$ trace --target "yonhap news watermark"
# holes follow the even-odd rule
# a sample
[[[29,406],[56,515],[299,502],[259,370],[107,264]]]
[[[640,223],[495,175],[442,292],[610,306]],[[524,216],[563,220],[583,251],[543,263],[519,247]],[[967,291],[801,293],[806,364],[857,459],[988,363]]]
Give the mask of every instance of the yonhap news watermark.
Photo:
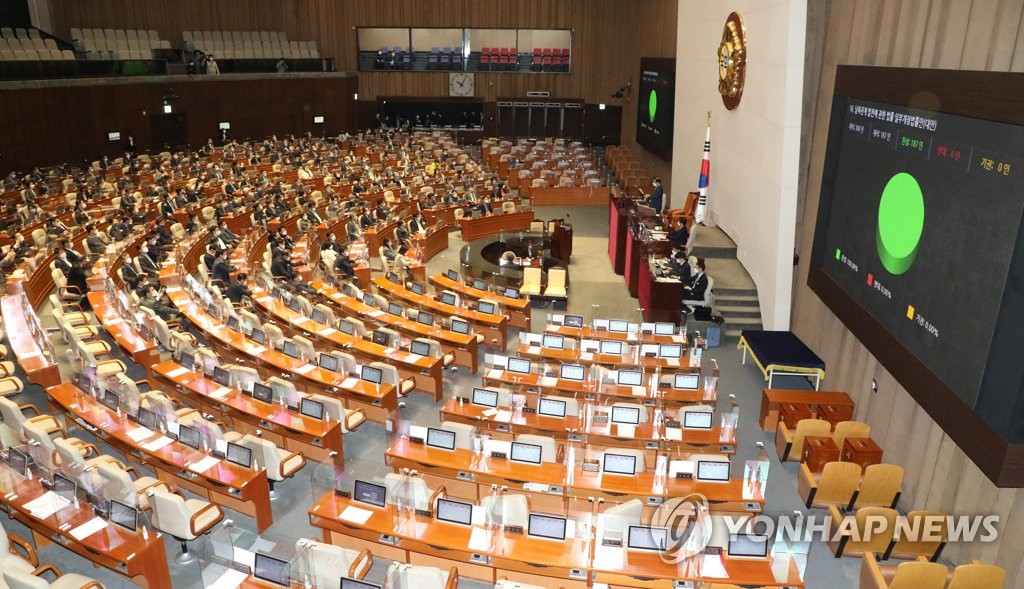
[[[658,549],[664,561],[676,563],[710,549],[747,551],[746,556],[770,555],[770,547],[781,542],[792,549],[815,541],[832,542],[869,540],[880,534],[891,537],[895,541],[943,544],[953,543],[992,542],[998,539],[1001,528],[999,515],[953,515],[927,511],[912,512],[906,515],[889,510],[842,513],[836,510],[807,514],[801,512],[730,514],[711,513],[706,497],[697,494],[670,499],[642,518],[641,526],[628,526],[626,542],[631,542],[641,534]]]

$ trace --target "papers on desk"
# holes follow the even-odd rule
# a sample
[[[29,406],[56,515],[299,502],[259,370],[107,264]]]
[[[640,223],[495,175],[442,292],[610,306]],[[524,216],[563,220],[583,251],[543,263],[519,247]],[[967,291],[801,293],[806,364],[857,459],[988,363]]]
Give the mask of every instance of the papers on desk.
[[[157,451],[169,444],[174,440],[166,436],[162,435],[156,439],[141,446],[148,451],[153,452]]]
[[[580,360],[587,361],[592,361],[593,359],[593,353],[591,352],[581,352],[579,355]]]
[[[112,326],[120,324],[125,322],[126,321],[122,318],[118,317],[119,318],[112,319],[108,321],[107,320],[107,325]]]
[[[348,377],[339,385],[343,388],[347,388],[349,389],[354,388],[359,381],[359,379],[352,377]]]
[[[541,342],[543,337],[541,334],[536,334],[528,332],[520,332],[520,341],[525,344],[536,344]]]
[[[365,314],[369,315],[368,316],[376,318],[381,316],[385,314],[384,312],[378,309],[376,309]]]
[[[268,306],[272,304],[274,300],[271,296],[266,296],[256,299],[260,304],[266,305]]]
[[[175,286],[176,287],[169,287],[165,288],[165,293],[171,294],[174,293],[181,292],[183,288],[179,287]]]
[[[503,410],[498,410],[494,415],[493,419],[496,421],[507,422],[511,421],[512,415],[511,411]]]
[[[267,351],[268,349],[267,347],[260,345],[261,346],[256,346],[248,350],[251,355],[259,355]]]
[[[305,375],[314,370],[317,367],[309,363],[296,368],[292,370],[299,374]]]
[[[428,431],[427,426],[411,425],[410,424],[408,433],[410,438],[417,438],[421,440],[426,440]]]
[[[218,458],[211,456],[207,456],[197,462],[188,465],[188,469],[197,473],[203,473],[221,462]]]
[[[374,513],[372,511],[348,505],[339,516],[342,520],[359,525],[364,525]]]
[[[639,396],[643,396],[647,394],[647,389],[642,386],[632,386],[631,391],[632,395]]]
[[[467,547],[471,552],[488,552],[490,548],[490,535],[486,529],[482,528],[473,528]]]
[[[48,491],[39,497],[25,504],[24,508],[28,510],[32,515],[40,519],[44,519],[49,517],[71,504],[69,500],[57,495],[51,491]]]
[[[547,387],[551,388],[556,386],[559,380],[555,377],[546,376],[540,378],[539,381],[540,386]]]
[[[232,391],[232,389],[225,387],[220,387],[208,395],[213,398],[218,399],[222,398]]]
[[[720,579],[729,577],[722,561],[720,554],[705,554],[702,563],[701,576]]]
[[[665,435],[668,440],[673,441],[682,441],[682,428],[666,427],[665,430]]]
[[[680,366],[680,362],[678,358],[667,358],[669,359],[665,359],[666,363],[667,366],[674,367],[678,367]]]
[[[338,332],[337,331],[337,330],[333,328],[325,328],[325,329],[318,331],[318,335],[326,337],[328,337]]]
[[[207,589],[236,589],[241,586],[244,581],[248,578],[248,574],[242,571],[233,569],[228,569],[215,581]]]
[[[490,409],[485,410],[481,413],[486,417],[491,417],[497,414],[499,410],[492,408]]]
[[[106,521],[99,517],[94,517],[85,523],[71,530],[69,534],[77,540],[81,541],[85,538],[90,536],[108,526],[109,525]]]
[[[301,315],[298,315],[292,319],[293,324],[298,324],[300,325],[305,323],[310,320],[306,317]]]
[[[176,378],[185,374],[189,374],[190,370],[184,367],[179,367],[167,373],[166,376],[169,378]]]
[[[530,355],[539,355],[542,349],[538,346],[534,346],[532,345],[527,348],[527,352],[526,353]]]
[[[490,369],[487,373],[487,378],[495,379],[499,379],[502,375],[502,370],[496,368]]]
[[[154,433],[153,431],[145,427],[137,427],[126,434],[132,441],[138,443],[142,441],[151,437]]]
[[[687,340],[686,336],[680,334],[676,334],[672,336],[672,338],[673,342],[678,343],[683,343],[687,342]]]

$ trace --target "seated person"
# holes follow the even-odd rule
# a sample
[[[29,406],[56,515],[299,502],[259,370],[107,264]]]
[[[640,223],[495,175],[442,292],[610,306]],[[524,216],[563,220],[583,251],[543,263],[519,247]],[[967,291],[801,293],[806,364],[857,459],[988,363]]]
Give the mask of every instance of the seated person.
[[[239,273],[236,278],[230,281],[226,289],[225,296],[234,303],[241,303],[244,299],[251,298],[252,292],[245,284],[248,277],[246,273]]]
[[[349,257],[348,250],[346,246],[336,257],[333,268],[335,272],[347,278],[353,277],[355,273],[355,269]]]
[[[696,259],[695,271],[690,283],[684,287],[683,305],[684,313],[688,314],[695,311],[695,307],[691,302],[698,301],[703,301],[708,287],[708,279],[705,273],[705,259],[701,257]]]
[[[173,307],[166,303],[164,299],[164,292],[162,289],[158,291],[156,287],[148,283],[143,283],[137,291],[140,299],[140,305],[150,308],[164,321],[172,320],[180,318],[178,311]]]
[[[667,238],[673,245],[683,249],[684,250],[689,239],[689,232],[687,229],[685,220],[681,220],[679,227],[667,234]]]

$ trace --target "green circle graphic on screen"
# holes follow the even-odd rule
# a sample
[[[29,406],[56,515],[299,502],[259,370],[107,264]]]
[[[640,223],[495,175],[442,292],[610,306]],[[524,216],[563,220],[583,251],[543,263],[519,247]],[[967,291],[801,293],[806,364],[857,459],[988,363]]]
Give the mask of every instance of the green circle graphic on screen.
[[[916,258],[924,226],[925,215],[923,194],[917,181],[912,175],[901,171],[890,178],[883,191],[878,210],[878,224],[876,234],[876,243],[880,259],[884,267],[894,275],[901,275],[909,269]]]
[[[649,97],[649,102],[648,106],[649,112],[649,118],[651,123],[654,123],[657,107],[657,94],[655,90],[651,90]]]

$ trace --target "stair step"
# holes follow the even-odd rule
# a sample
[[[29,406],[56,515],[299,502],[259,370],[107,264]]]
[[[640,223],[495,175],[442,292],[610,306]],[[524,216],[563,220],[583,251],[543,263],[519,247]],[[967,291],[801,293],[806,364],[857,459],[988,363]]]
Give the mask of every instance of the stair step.
[[[758,306],[734,306],[722,305],[717,302],[714,308],[714,312],[725,317],[727,321],[734,318],[754,318],[760,320],[760,310]]]
[[[757,297],[757,292],[756,288],[739,288],[721,287],[716,283],[714,287],[714,294],[716,298],[723,296],[730,297],[728,296],[751,297]]]
[[[721,293],[716,287],[715,298],[716,304],[731,304],[754,305],[758,304],[758,297],[745,295],[725,294]]]
[[[700,257],[715,259],[735,259],[737,250],[736,246],[718,246],[696,245],[693,246],[693,255]]]

